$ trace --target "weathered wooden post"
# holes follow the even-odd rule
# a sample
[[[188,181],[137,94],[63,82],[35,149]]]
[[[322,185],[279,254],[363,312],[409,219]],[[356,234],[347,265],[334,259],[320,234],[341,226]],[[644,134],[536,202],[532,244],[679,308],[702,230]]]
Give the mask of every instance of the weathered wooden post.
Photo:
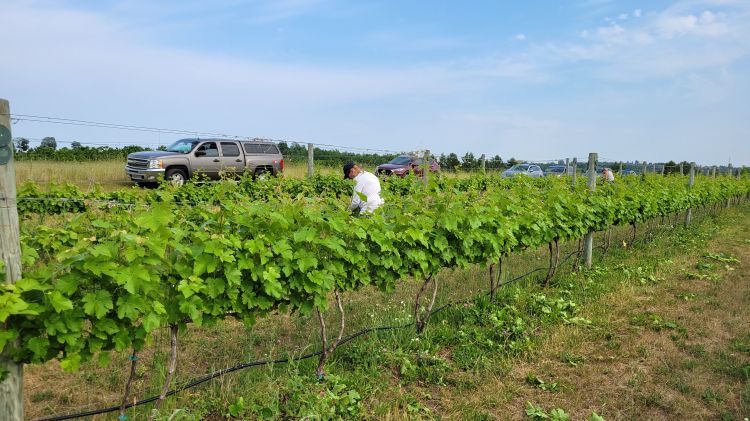
[[[572,171],[573,169],[572,176],[572,186],[575,187],[577,180],[577,157],[574,157],[572,161]]]
[[[590,153],[588,160],[588,181],[587,185],[590,193],[594,192],[596,188],[596,162],[598,158],[598,153]],[[590,229],[584,238],[584,263],[587,268],[590,268],[592,264],[593,254],[593,243],[594,231]]]
[[[14,284],[21,276],[21,261],[19,235],[19,225],[16,201],[16,192],[15,171],[13,159],[13,148],[11,130],[9,101],[0,98],[0,249],[5,267],[5,283]],[[23,365],[14,362],[10,356],[10,349],[18,345],[18,341],[11,341],[6,346],[4,351],[0,356],[0,369],[6,371],[5,379],[0,384],[0,420],[7,421],[20,421],[24,420],[23,395]]]
[[[480,158],[481,169],[481,173],[484,174],[486,173],[486,165],[485,154],[482,154]]]
[[[683,163],[680,163],[679,166],[679,170],[680,176],[684,175],[684,172]],[[691,166],[693,165],[692,163]]]
[[[647,172],[647,168],[648,166],[647,162],[644,161],[643,166],[642,174],[644,174],[644,176]]]
[[[621,177],[623,173],[623,164],[621,161],[619,164],[619,173],[618,173]]]
[[[307,151],[308,155],[307,160],[307,176],[308,178],[312,178],[314,174],[314,146],[312,143],[308,143],[307,146]]]
[[[695,164],[693,161],[690,165],[689,171],[688,192],[692,189],[695,179]],[[687,228],[691,221],[692,212],[692,208],[688,208],[685,217],[685,227]]]

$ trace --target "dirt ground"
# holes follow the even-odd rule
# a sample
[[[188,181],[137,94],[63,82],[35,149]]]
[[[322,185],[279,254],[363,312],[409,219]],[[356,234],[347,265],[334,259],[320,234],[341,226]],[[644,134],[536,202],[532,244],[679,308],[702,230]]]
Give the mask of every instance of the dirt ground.
[[[575,420],[587,419],[594,412],[608,420],[699,419],[747,420],[750,414],[750,220],[746,211],[734,215],[734,220],[689,253],[667,258],[653,256],[655,269],[647,275],[634,269],[643,262],[634,261],[620,269],[626,279],[619,288],[586,307],[583,316],[595,321],[591,327],[561,326],[553,331],[538,353],[525,362],[515,363],[507,379],[487,383],[485,389],[514,389],[506,392],[513,397],[493,413],[498,419],[529,418],[522,409],[530,402],[547,410],[562,408]],[[543,379],[551,390],[544,390],[526,380],[529,373]],[[493,392],[484,389],[480,394]]]

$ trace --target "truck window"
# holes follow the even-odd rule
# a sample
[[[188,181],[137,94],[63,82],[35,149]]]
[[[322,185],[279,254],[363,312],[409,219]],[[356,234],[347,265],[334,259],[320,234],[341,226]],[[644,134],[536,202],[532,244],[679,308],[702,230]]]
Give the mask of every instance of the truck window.
[[[232,157],[239,156],[240,152],[239,148],[236,143],[230,142],[221,142],[221,146],[222,156],[228,157]]]
[[[219,152],[217,146],[215,142],[207,142],[203,144],[195,151],[205,151],[205,156],[208,157],[217,157],[219,156]]]
[[[280,152],[275,144],[266,144],[248,143],[244,143],[243,146],[244,149],[247,154],[279,154]]]

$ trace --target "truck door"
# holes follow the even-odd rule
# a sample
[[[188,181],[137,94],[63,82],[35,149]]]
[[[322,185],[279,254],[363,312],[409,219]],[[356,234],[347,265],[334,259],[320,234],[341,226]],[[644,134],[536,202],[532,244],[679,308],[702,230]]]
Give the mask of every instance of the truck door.
[[[240,150],[239,144],[237,142],[229,141],[220,141],[221,151],[221,172],[227,176],[232,177],[241,175],[244,170],[244,160]]]
[[[218,179],[221,168],[221,160],[219,150],[216,142],[211,141],[203,143],[197,147],[194,153],[194,164],[191,165],[196,172],[212,179]]]

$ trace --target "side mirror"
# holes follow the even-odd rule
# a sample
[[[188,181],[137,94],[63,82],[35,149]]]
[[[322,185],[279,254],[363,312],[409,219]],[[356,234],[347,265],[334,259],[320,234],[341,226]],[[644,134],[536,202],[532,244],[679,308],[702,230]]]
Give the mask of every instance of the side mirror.
[[[199,150],[195,152],[195,156],[198,157],[202,156],[206,156],[206,151],[204,150]]]

